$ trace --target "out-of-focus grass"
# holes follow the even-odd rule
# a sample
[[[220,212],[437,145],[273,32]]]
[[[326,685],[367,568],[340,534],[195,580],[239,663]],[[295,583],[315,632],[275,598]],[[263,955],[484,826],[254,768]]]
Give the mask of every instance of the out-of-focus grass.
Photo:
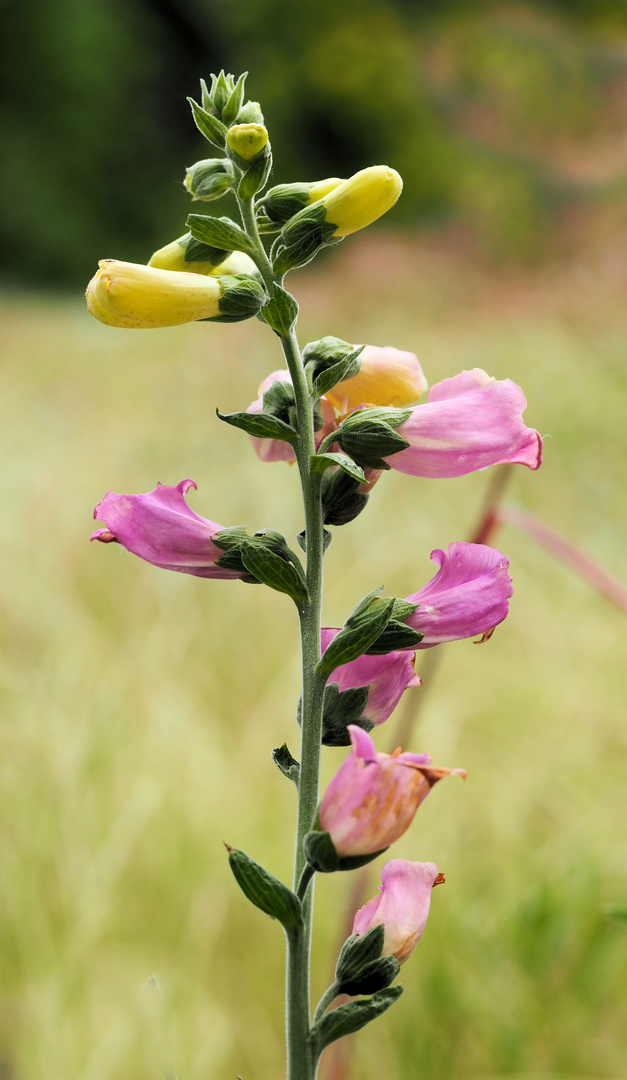
[[[159,571],[113,547],[89,546],[91,508],[107,489],[138,492],[191,475],[198,483],[193,508],[224,525],[272,526],[292,537],[301,527],[294,470],[259,463],[243,435],[216,422],[213,410],[245,408],[262,377],[279,364],[273,335],[255,321],[235,327],[193,326],[143,334],[109,330],[89,319],[80,304],[11,297],[2,309],[2,621],[0,769],[2,804],[0,1075],[16,1080],[147,1080],[164,1070],[185,1080],[231,1077],[260,1080],[282,1075],[283,944],[280,929],[247,904],[230,877],[221,840],[237,844],[289,880],[294,791],[273,767],[268,751],[285,740],[297,751],[294,711],[298,673],[295,617],[286,598],[238,583],[213,583]],[[439,763],[467,767],[468,783],[451,780],[436,789],[394,855],[433,860],[447,873],[418,951],[402,972],[406,993],[398,1006],[356,1039],[356,1076],[538,1080],[623,1077],[627,934],[603,915],[604,902],[627,899],[625,819],[624,615],[523,537],[507,531],[494,542],[510,556],[516,591],[510,618],[483,649],[464,642],[448,648],[410,749],[428,749]],[[627,581],[625,526],[627,346],[623,286],[611,260],[531,278],[490,279],[461,270],[448,256],[358,240],[324,272],[294,277],[303,308],[302,340],[328,333],[416,350],[432,382],[475,364],[521,383],[530,399],[527,420],[549,436],[542,471],[517,470],[510,494]],[[488,474],[434,483],[391,473],[382,479],[360,521],[336,532],[328,558],[325,621],[336,624],[362,593],[380,584],[403,596],[430,577],[429,550],[468,535]],[[317,883],[315,988],[327,986],[348,881],[340,874]],[[331,775],[345,752],[327,751],[324,774]],[[141,987],[154,971],[163,993]]]

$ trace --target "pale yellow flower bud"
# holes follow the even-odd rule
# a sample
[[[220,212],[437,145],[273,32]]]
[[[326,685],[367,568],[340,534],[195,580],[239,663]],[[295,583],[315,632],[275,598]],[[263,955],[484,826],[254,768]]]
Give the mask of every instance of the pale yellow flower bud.
[[[342,414],[348,413],[364,404],[402,408],[412,405],[426,392],[428,384],[417,358],[414,354],[391,347],[365,346],[359,357],[361,364],[360,369],[354,376],[339,383],[325,393],[326,399]]]
[[[186,244],[190,237],[189,232],[182,237],[159,249],[152,255],[148,263],[149,266],[157,269],[206,275],[215,270],[215,264],[207,261],[188,262],[185,258],[185,250]]]
[[[369,225],[389,210],[396,202],[402,190],[402,179],[395,170],[383,165],[369,167],[358,172],[335,188],[320,200],[326,209],[326,222],[337,226],[333,236],[339,238],[349,235]]]
[[[89,283],[86,294],[88,309],[98,320],[110,326],[125,328],[154,328],[178,325],[202,319],[219,317],[220,313],[219,303],[225,289],[219,278],[158,268],[111,259],[99,261],[100,269]]]
[[[257,266],[250,256],[243,252],[232,252],[226,256],[224,261],[217,266],[212,267],[210,273],[214,275],[236,275],[240,274],[257,275]]]
[[[180,238],[163,247],[154,253],[148,262],[148,266],[158,269],[192,273],[202,275],[225,275],[246,274],[253,275],[256,271],[256,265],[250,257],[242,252],[233,252],[228,254],[220,265],[207,261],[185,261],[185,250],[191,234],[187,233]]]
[[[309,189],[309,201],[310,203],[321,199],[346,181],[345,179],[336,177],[331,177],[318,181],[312,182],[308,185]]]
[[[268,130],[261,124],[249,123],[235,125],[229,129],[226,138],[227,144],[230,149],[246,162],[252,161],[266,146],[268,142]]]

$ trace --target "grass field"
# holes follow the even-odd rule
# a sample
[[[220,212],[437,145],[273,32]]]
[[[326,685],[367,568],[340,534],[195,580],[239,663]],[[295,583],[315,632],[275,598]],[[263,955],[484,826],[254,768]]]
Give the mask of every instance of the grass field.
[[[0,313],[2,351],[1,686],[0,1077],[4,1080],[158,1080],[162,1069],[181,1080],[278,1080],[283,1070],[283,944],[280,929],[247,904],[231,878],[221,841],[240,846],[288,880],[291,868],[294,791],[273,767],[268,751],[285,740],[296,753],[297,646],[295,617],[285,597],[238,583],[209,582],[157,570],[113,546],[89,545],[91,510],[107,489],[138,493],[191,475],[198,483],[193,509],[224,525],[271,526],[292,537],[301,527],[295,471],[258,462],[242,434],[217,422],[213,411],[245,408],[265,374],[280,365],[273,335],[256,321],[229,327],[200,324],[157,332],[110,331],[88,317],[80,301],[5,294]],[[426,695],[410,750],[430,750],[438,764],[467,767],[469,781],[444,783],[429,798],[394,855],[435,861],[446,874],[419,949],[401,973],[406,993],[394,1009],[355,1039],[354,1078],[393,1080],[622,1080],[626,1075],[627,934],[603,914],[607,901],[627,901],[625,615],[522,535],[505,529],[494,543],[509,555],[516,589],[510,617],[483,649],[466,642],[448,646],[437,674],[413,695]],[[330,332],[346,339],[413,349],[432,383],[473,365],[520,382],[529,400],[526,421],[548,436],[541,472],[517,469],[508,498],[534,512],[627,582],[627,317],[624,248],[597,254],[572,266],[526,272],[473,271],[445,248],[359,238],[323,267],[294,277],[304,342]],[[334,626],[362,594],[381,584],[402,597],[431,577],[430,550],[469,535],[489,474],[434,483],[393,473],[382,478],[360,520],[336,532],[328,558],[325,621]],[[317,883],[315,990],[328,985],[350,882],[336,874]],[[338,750],[324,754],[327,778],[345,755]],[[396,717],[376,737],[387,750]],[[162,991],[142,987],[154,972]]]

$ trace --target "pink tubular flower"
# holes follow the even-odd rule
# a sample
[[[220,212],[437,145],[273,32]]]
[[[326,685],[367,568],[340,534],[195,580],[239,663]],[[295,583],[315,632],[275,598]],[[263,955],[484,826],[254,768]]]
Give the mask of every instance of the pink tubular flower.
[[[391,755],[377,752],[370,736],[356,725],[348,725],[352,746],[351,752],[327,787],[320,806],[319,821],[321,829],[329,833],[337,854],[342,858],[375,853],[389,846],[407,830],[419,806],[435,783],[446,775],[464,771],[432,767],[430,756],[396,752]]]
[[[221,568],[216,562],[225,553],[212,541],[223,527],[196,514],[187,504],[184,497],[190,487],[197,488],[193,480],[185,479],[175,486],[159,485],[150,493],[135,495],[119,494],[109,491],[95,508],[93,517],[105,522],[106,527],[95,531],[89,539],[107,543],[117,541],[134,554],[158,567],[206,578],[229,579],[242,577],[238,572]]]
[[[295,462],[295,454],[293,448],[289,443],[276,439],[249,436],[255,451],[260,460],[265,462],[284,461]],[[278,370],[271,373],[260,385],[257,399],[246,408],[247,413],[258,414],[262,412],[264,392],[270,388],[274,382],[278,381],[292,383],[288,371],[284,370]],[[332,407],[323,398],[319,401],[325,424],[315,435],[316,446],[317,448],[335,425],[334,415]]]
[[[447,552],[440,549],[433,550],[430,557],[441,568],[423,589],[405,598],[410,602],[420,604],[415,613],[406,619],[407,624],[425,635],[421,643],[411,648],[425,649],[447,641],[457,640],[488,632],[505,619],[508,613],[509,599],[513,593],[513,586],[508,571],[509,559],[494,548],[484,545],[461,542],[450,543]]]
[[[410,416],[396,429],[411,445],[385,459],[392,469],[417,476],[435,478],[457,477],[495,464],[521,463],[535,470],[541,464],[542,442],[538,432],[525,426],[521,417],[527,403],[521,389],[511,379],[495,380],[478,367],[432,386],[428,394],[427,402],[412,409]]]
[[[382,347],[365,345],[360,355],[360,370],[354,376],[339,383],[326,393],[326,398],[340,414],[347,414],[365,403],[372,405],[402,407],[413,405],[425,392],[428,384],[417,357],[413,353],[388,346]]]
[[[433,863],[412,862],[396,858],[384,864],[381,871],[381,884],[379,893],[359,910],[355,915],[352,933],[362,936],[377,925],[384,924],[384,940],[382,955],[395,955],[400,965],[404,963],[415,949],[425,928],[429,912],[432,889],[438,875],[437,866]]]
[[[384,655],[371,656],[363,655],[355,660],[337,667],[330,676],[328,681],[338,683],[340,692],[348,689],[369,686],[369,692],[363,716],[375,725],[379,725],[387,720],[396,707],[404,691],[410,687],[421,685],[421,681],[414,671],[414,658],[409,651],[394,651]],[[339,628],[321,628],[321,647],[323,653],[339,631]]]

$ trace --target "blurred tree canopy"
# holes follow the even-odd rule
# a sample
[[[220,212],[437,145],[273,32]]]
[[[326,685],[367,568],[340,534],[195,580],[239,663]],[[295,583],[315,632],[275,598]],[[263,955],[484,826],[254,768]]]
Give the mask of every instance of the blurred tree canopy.
[[[208,153],[194,126],[185,96],[197,94],[198,80],[214,70],[249,71],[248,94],[262,103],[275,151],[275,182],[348,174],[368,164],[386,162],[401,171],[406,185],[394,222],[460,222],[495,257],[531,259],[542,255],[555,222],[572,212],[609,203],[623,210],[627,169],[627,5],[624,0],[546,0],[537,3],[476,0],[305,0],[289,7],[280,0],[238,0],[238,4],[201,0],[49,0],[20,4],[1,0],[0,185],[3,195],[0,254],[2,278],[51,286],[80,283],[89,277],[99,256],[146,261],[153,250],[183,232],[190,201],[181,184],[185,167]]]

